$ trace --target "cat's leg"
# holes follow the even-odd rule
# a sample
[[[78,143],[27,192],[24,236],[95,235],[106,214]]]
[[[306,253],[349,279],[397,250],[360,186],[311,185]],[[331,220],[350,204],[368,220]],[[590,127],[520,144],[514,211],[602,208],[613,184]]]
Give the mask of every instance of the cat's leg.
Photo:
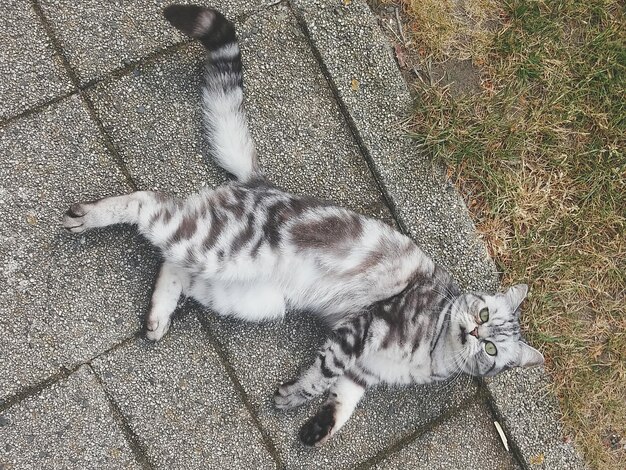
[[[323,444],[339,430],[348,420],[353,413],[358,403],[362,397],[365,391],[365,383],[348,374],[345,374],[338,378],[331,388],[328,398],[319,411],[302,426],[299,435],[301,440],[305,445],[312,446],[318,446]]]
[[[161,215],[162,210],[176,207],[176,200],[161,193],[146,191],[138,191],[126,195],[110,197],[90,202],[72,204],[65,214],[63,220],[63,226],[72,233],[79,233],[89,229],[105,227],[110,225],[123,223],[136,224],[143,226],[149,225],[152,220],[153,224],[157,215]]]
[[[329,389],[344,372],[352,367],[358,357],[362,354],[369,335],[369,326],[371,322],[371,315],[363,314],[345,322],[333,331],[330,337],[318,352],[315,362],[297,380],[283,384],[277,390],[274,396],[275,406],[280,409],[288,409],[296,407],[313,398],[322,394]]]
[[[166,261],[162,264],[152,296],[149,309],[145,318],[144,329],[146,338],[153,341],[159,341],[168,330],[171,322],[171,318],[178,303],[180,296],[186,288],[187,282],[186,274],[179,268]]]

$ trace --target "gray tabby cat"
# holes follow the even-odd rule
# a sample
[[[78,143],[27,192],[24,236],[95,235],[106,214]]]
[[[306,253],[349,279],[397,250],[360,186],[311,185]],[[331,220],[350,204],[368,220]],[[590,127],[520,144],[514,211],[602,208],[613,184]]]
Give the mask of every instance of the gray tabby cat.
[[[291,195],[270,184],[260,170],[243,106],[242,62],[233,24],[212,8],[172,5],[165,9],[164,16],[183,33],[200,40],[208,50],[204,79],[202,103],[206,134],[215,160],[237,180],[216,189],[206,189],[184,201],[161,193],[144,191],[71,206],[63,218],[64,227],[74,233],[120,223],[134,224],[145,237],[161,250],[164,258],[145,320],[145,336],[158,341],[168,330],[171,317],[181,294],[191,297],[217,313],[256,322],[283,318],[287,309],[316,313],[326,321],[332,331],[311,365],[295,380],[281,385],[274,395],[277,408],[290,409],[328,391],[328,399],[319,412],[304,425],[299,436],[306,445],[322,445],[348,421],[366,388],[382,382],[392,384],[423,384],[448,379],[462,372],[476,376],[490,376],[511,367],[543,364],[542,354],[520,340],[519,307],[527,293],[527,285],[515,285],[503,294],[461,293],[448,273],[435,263],[408,238],[383,223],[316,199]]]

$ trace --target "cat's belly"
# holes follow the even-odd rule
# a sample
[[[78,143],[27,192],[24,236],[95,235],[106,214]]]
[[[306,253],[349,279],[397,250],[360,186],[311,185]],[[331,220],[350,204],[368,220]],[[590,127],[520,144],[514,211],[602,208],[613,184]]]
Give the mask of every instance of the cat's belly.
[[[311,250],[295,250],[286,246],[276,250],[264,245],[254,257],[243,250],[235,256],[220,256],[212,251],[204,253],[191,268],[195,280],[189,294],[201,303],[221,313],[252,321],[257,321],[281,317],[287,308],[294,310],[314,311],[327,318],[331,324],[349,314],[363,309],[374,303],[397,293],[405,287],[416,263],[413,258],[419,255],[419,250],[401,261],[393,272],[403,274],[391,277],[385,265],[367,265],[362,255]]]
[[[364,294],[366,287],[357,283],[353,280],[339,280],[331,273],[322,273],[315,264],[308,260],[301,262],[290,261],[284,264],[277,263],[272,266],[249,265],[244,279],[238,279],[232,275],[207,278],[196,277],[187,290],[186,294],[221,315],[232,316],[248,321],[262,321],[282,318],[287,309],[299,311],[314,311],[326,317],[341,317],[365,307],[372,303],[372,299]]]
[[[281,290],[278,286],[269,282],[224,282],[214,281],[204,283],[196,282],[190,288],[188,294],[200,303],[221,315],[238,317],[243,320],[255,322],[272,320],[282,318],[286,311],[285,299]]]

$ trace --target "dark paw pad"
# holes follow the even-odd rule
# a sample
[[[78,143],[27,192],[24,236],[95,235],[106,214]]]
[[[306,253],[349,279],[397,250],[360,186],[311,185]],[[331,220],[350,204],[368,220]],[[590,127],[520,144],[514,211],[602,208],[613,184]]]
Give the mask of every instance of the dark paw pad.
[[[306,422],[302,427],[299,434],[300,439],[306,446],[315,446],[323,444],[329,438],[335,423],[334,413],[335,414],[334,404],[323,405],[321,410],[313,417]]]
[[[296,380],[291,380],[289,381],[283,382],[277,389],[275,392],[274,396],[283,396],[283,393],[280,392],[283,391],[290,387],[296,383]]]
[[[73,218],[78,218],[84,216],[85,212],[81,205],[82,204],[76,204],[76,203],[71,205],[65,214]]]

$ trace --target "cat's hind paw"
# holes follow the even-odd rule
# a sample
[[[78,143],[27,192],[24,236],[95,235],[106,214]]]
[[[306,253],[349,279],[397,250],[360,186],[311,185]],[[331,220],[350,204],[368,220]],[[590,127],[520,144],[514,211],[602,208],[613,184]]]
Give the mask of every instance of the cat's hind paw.
[[[297,382],[287,382],[279,386],[274,395],[274,402],[277,409],[291,409],[300,406],[309,400]]]
[[[64,215],[62,222],[64,228],[73,233],[80,233],[90,228],[86,217],[90,209],[91,204],[82,204],[76,203],[71,205]]]
[[[335,407],[331,404],[327,404],[320,409],[317,414],[308,420],[302,427],[299,433],[299,436],[302,443],[308,446],[319,446],[325,443],[333,434],[333,430],[335,426]]]

